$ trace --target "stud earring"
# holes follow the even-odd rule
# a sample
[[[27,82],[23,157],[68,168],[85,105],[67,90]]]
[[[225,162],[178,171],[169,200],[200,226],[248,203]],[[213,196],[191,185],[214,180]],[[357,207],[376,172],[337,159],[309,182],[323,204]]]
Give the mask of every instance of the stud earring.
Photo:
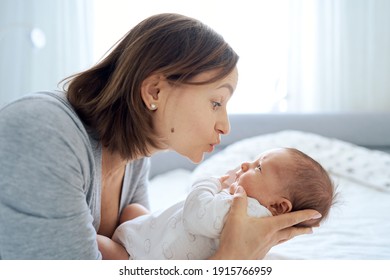
[[[155,110],[157,109],[157,105],[153,103],[150,105],[150,110],[154,111]]]

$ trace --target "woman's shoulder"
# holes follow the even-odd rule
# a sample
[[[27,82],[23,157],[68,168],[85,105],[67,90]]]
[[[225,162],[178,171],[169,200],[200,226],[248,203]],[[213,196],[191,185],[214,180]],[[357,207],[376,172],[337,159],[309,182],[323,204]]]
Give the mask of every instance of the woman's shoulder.
[[[47,92],[38,92],[26,95],[6,105],[0,109],[0,115],[4,122],[6,121],[9,125],[12,125],[16,128],[33,127],[37,130],[50,130],[57,133],[71,135],[74,133],[87,135],[83,124],[67,100],[64,92],[57,91]]]
[[[14,160],[8,165],[13,166],[27,165],[25,166],[35,166],[36,171],[39,167],[43,174],[47,169],[51,170],[50,174],[57,177],[62,176],[65,178],[69,176],[74,178],[78,176],[87,182],[92,178],[94,170],[94,154],[88,134],[81,121],[66,100],[64,93],[58,92],[39,92],[31,94],[25,96],[12,102],[0,109],[0,145],[8,148],[0,150],[0,156]]]
[[[71,107],[67,101],[64,93],[60,92],[39,92],[27,95],[8,104],[0,109],[0,135],[2,135],[3,141],[10,145],[31,147],[42,145],[39,143],[45,143],[47,151],[51,149],[50,153],[56,152],[57,154],[64,153],[68,153],[69,149],[78,154],[83,154],[87,153],[90,156],[92,150],[88,133],[83,124]]]
[[[73,110],[70,104],[68,103],[64,93],[59,91],[46,92],[37,92],[26,95],[11,102],[2,107],[0,111],[4,116],[11,115],[14,117],[17,115],[23,117],[33,116],[35,120],[41,116],[48,116],[55,117],[57,116],[52,114],[55,112],[58,113],[63,112],[69,114],[73,117],[77,116]],[[60,113],[59,116],[63,116]]]

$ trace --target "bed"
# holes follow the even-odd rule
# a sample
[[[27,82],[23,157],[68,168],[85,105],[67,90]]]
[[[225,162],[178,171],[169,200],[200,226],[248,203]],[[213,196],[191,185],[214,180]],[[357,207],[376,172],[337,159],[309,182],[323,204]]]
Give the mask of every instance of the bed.
[[[265,149],[280,147],[294,147],[302,150],[317,160],[327,169],[336,185],[339,196],[336,203],[331,210],[329,218],[311,235],[300,236],[272,248],[266,259],[349,260],[390,260],[390,165],[390,113],[341,113],[337,114],[278,114],[230,115],[231,133],[223,138],[219,150],[210,155],[198,166],[171,152],[165,152],[154,155],[151,159],[151,181],[149,192],[152,211],[163,209],[185,198],[191,187],[191,183],[199,176],[219,176],[229,169],[236,167],[241,161],[253,159]]]

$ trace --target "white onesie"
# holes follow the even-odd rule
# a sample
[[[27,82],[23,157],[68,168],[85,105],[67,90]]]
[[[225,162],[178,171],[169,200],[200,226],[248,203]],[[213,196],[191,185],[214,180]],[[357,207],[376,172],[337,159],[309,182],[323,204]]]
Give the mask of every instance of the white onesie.
[[[131,259],[206,259],[214,254],[219,244],[219,237],[232,201],[232,196],[225,190],[220,191],[221,184],[218,178],[208,178],[207,179],[199,180],[194,184],[193,189],[185,201],[180,202],[165,210],[147,215],[140,216],[134,219],[121,224],[116,230],[112,239],[125,247]],[[256,217],[268,216],[272,216],[271,212],[256,200],[252,198],[248,198],[248,215]]]

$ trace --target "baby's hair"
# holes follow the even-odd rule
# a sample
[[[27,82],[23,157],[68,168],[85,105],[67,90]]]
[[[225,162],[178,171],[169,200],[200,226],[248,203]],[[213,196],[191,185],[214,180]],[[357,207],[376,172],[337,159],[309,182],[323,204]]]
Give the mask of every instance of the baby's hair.
[[[334,184],[327,171],[323,168],[321,164],[306,154],[294,148],[286,148],[290,153],[293,159],[294,163],[293,167],[288,169],[290,171],[289,175],[293,177],[287,180],[287,189],[289,192],[289,198],[292,204],[292,211],[295,211],[307,209],[313,209],[321,213],[322,217],[319,219],[306,221],[297,225],[300,226],[316,226],[323,220],[327,218],[331,207],[334,204],[336,196]]]

